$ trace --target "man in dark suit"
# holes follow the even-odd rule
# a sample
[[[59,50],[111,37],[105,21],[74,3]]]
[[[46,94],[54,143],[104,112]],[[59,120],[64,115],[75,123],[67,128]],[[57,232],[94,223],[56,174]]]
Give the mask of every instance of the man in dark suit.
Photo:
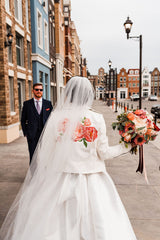
[[[31,164],[32,157],[37,144],[42,131],[45,124],[53,108],[51,102],[42,98],[43,92],[43,86],[41,83],[37,83],[33,85],[33,90],[34,98],[24,102],[22,112],[21,123],[24,136],[26,136],[27,137],[29,153],[30,155],[30,162]]]

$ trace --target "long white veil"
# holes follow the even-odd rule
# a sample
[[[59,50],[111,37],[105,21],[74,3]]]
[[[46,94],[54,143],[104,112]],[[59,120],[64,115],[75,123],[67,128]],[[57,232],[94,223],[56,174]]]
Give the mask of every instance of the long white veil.
[[[82,116],[85,116],[85,113],[92,104],[94,94],[92,86],[88,79],[83,77],[73,77],[68,82],[65,88],[64,94],[61,97],[54,110],[51,114],[45,126],[32,159],[32,162],[22,186],[5,219],[0,231],[0,240],[19,240],[24,233],[26,224],[29,220],[29,217],[34,208],[34,204],[38,204],[40,195],[45,205],[45,198],[47,195],[50,187],[57,183],[57,176],[62,173],[66,165],[73,147],[74,134],[77,124]],[[53,205],[55,200],[53,199]]]

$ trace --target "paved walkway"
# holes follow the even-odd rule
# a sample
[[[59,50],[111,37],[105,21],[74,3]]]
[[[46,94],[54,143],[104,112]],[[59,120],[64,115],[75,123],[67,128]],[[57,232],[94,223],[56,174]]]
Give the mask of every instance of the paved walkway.
[[[157,140],[157,144],[150,143],[144,147],[144,153],[147,171],[150,184],[148,186],[146,183],[143,175],[136,173],[136,170],[138,162],[138,156],[127,154],[107,161],[106,166],[107,170],[115,183],[118,191],[126,209],[130,219],[138,240],[160,240],[160,173],[159,169],[160,163],[160,154],[159,143],[160,135]],[[0,147],[0,220],[0,226],[6,214],[22,183],[26,173],[28,166],[29,159],[26,140],[23,136],[9,144],[1,144]],[[119,140],[119,136],[117,131],[113,131],[111,127],[111,123],[116,120],[116,113],[115,113],[101,101],[95,101],[93,107],[99,112],[103,114],[106,122],[108,136],[110,145],[118,144]]]

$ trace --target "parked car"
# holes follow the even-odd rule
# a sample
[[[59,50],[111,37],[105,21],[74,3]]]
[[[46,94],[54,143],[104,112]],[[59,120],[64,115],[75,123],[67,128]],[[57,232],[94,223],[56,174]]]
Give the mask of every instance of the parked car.
[[[154,113],[160,110],[160,104],[156,104],[158,105],[153,105],[151,108],[151,113],[154,114],[156,114]]]
[[[157,96],[153,95],[150,95],[148,98],[149,101],[157,101],[158,100]]]
[[[131,101],[134,101],[139,100],[139,94],[132,94],[134,95],[130,96]]]

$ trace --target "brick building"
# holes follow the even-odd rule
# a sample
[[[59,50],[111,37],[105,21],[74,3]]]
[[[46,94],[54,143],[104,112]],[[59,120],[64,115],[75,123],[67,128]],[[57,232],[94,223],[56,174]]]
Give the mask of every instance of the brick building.
[[[89,76],[88,77],[88,78],[92,85],[94,89],[95,90],[96,90],[96,86],[98,81],[98,76],[96,75],[91,75]]]
[[[132,96],[134,94],[139,94],[139,69],[129,69],[128,72],[128,88],[129,96]]]
[[[80,70],[81,59],[81,55],[80,42],[77,32],[75,25],[73,21],[71,21],[71,28],[72,44],[72,72],[73,76],[77,76],[81,75],[80,71],[81,69]]]
[[[105,74],[104,67],[103,69],[102,67],[98,69],[98,74],[96,79],[94,80],[96,80],[95,84],[96,94],[96,99],[100,100],[105,99],[105,92],[106,94],[105,89]]]
[[[156,67],[151,73],[151,94],[156,95],[158,97],[160,97],[160,72],[158,68]]]
[[[64,21],[65,31],[65,58],[64,67],[65,79],[65,83],[73,76],[72,69],[72,43],[71,20],[71,4],[70,0],[63,0]]]
[[[56,60],[56,71],[57,89],[57,99],[61,98],[60,97],[60,95],[63,91],[65,86],[64,62],[65,56],[65,40],[64,42],[65,36],[64,38],[65,30],[64,23],[63,4],[63,0],[54,0],[55,12],[55,42]]]
[[[0,72],[0,97],[1,95],[0,104],[0,143],[8,143],[19,137],[19,133],[21,112],[23,101],[31,97],[32,93],[32,74],[31,51],[31,32],[30,9],[30,0],[1,0],[0,5],[0,67],[1,65]],[[13,40],[11,45],[8,44],[8,37],[13,35]]]
[[[119,75],[118,73],[117,75],[117,98],[120,99],[125,99],[129,98],[129,92],[130,94],[132,93],[127,90],[129,90],[128,85],[128,74],[125,68],[124,68],[120,69]]]
[[[81,56],[80,72],[80,75],[83,77],[87,77],[87,63],[86,58],[82,58]]]
[[[48,11],[49,33],[49,58],[51,63],[50,76],[50,98],[52,102],[53,106],[56,103],[57,99],[57,90],[56,73],[56,60],[55,43],[55,11],[54,4],[53,0],[49,0],[48,2],[48,6],[49,12]]]

